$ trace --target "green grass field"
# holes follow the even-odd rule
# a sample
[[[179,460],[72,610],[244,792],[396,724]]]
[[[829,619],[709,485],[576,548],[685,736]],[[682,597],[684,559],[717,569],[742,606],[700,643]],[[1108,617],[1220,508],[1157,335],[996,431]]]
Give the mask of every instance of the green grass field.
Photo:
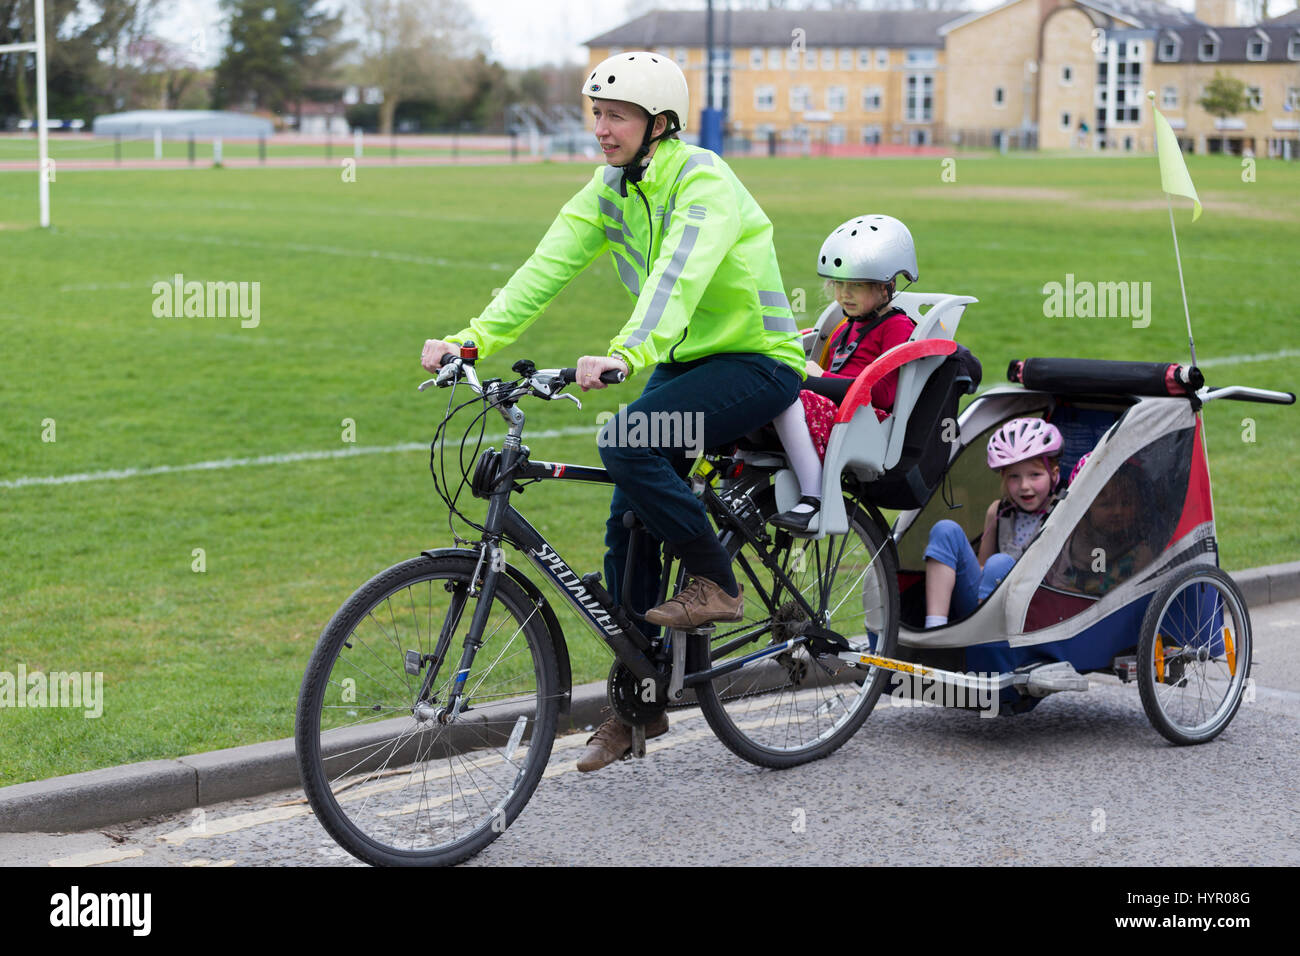
[[[16,479],[429,441],[447,393],[416,393],[420,344],[464,325],[527,256],[562,202],[589,177],[589,165],[388,169],[380,163],[345,184],[336,169],[60,173],[51,188],[54,229],[38,230],[34,174],[0,174],[0,452],[0,670],[103,672],[105,712],[97,720],[68,709],[0,709],[0,784],[289,736],[301,672],[322,625],[355,587],[389,564],[452,541],[421,451],[178,472],[72,484],[11,486]],[[822,302],[812,260],[827,231],[852,214],[877,210],[903,218],[917,239],[924,289],[975,294],[958,336],[983,359],[986,384],[999,382],[1009,359],[1034,355],[1186,361],[1187,342],[1166,210],[1154,159],[960,158],[948,183],[939,160],[744,160],[733,165],[773,220],[786,285],[815,315]],[[1197,345],[1211,382],[1296,389],[1300,167],[1260,161],[1255,182],[1243,182],[1237,159],[1194,156],[1189,165],[1207,210],[1194,226],[1185,202],[1176,209]],[[1300,558],[1299,414],[1296,409],[1223,402],[1207,408],[1222,563],[1232,570]],[[575,281],[516,346],[484,363],[488,373],[505,373],[516,357],[556,366],[603,349],[630,309],[610,266],[602,262]],[[599,567],[607,491],[548,485],[530,490],[519,506],[583,571]],[[260,324],[242,329],[237,318],[155,318],[152,285],[178,273],[187,279],[260,282]],[[1118,318],[1046,318],[1042,288],[1070,273],[1078,280],[1151,282],[1153,308],[1149,328]],[[587,394],[581,412],[568,402],[527,407],[530,431],[587,427],[592,433],[531,441],[536,457],[596,463],[596,415],[634,397],[630,387]],[[569,630],[576,680],[602,678],[609,658],[588,633]],[[355,421],[355,446],[342,442],[344,418]],[[191,570],[201,548],[207,570]]]

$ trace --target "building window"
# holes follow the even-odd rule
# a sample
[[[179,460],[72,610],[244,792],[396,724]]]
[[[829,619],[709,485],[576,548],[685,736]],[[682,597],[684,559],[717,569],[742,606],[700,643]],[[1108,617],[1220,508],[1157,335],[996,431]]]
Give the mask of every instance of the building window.
[[[1260,61],[1266,59],[1267,55],[1267,44],[1266,40],[1258,36],[1249,39],[1247,45],[1247,60]]]
[[[795,70],[799,68],[800,62],[800,57],[798,51],[792,49],[786,52],[786,68],[790,70]]]
[[[889,52],[887,48],[882,48],[877,50],[876,55],[876,63],[877,69],[887,69],[889,64]]]
[[[835,49],[827,48],[821,52],[821,69],[828,70],[834,69],[835,63]]]
[[[882,139],[882,129],[880,125],[863,126],[862,133],[862,143],[866,145],[877,145],[881,143]]]
[[[863,112],[878,112],[882,109],[883,91],[881,87],[875,86],[863,88],[862,106]]]
[[[993,93],[993,105],[1000,108],[1005,106],[1005,89],[1001,86],[995,86]]]
[[[1061,113],[1060,118],[1060,130],[1069,131],[1072,126],[1072,117],[1070,112],[1066,111]]]
[[[1298,31],[1289,39],[1288,48],[1288,58],[1292,60],[1300,60],[1300,31]]]
[[[1250,108],[1257,111],[1263,109],[1262,88],[1258,86],[1249,86],[1247,89],[1247,102]]]
[[[845,127],[838,125],[832,125],[827,128],[826,140],[829,145],[841,145],[845,143]]]
[[[905,118],[907,122],[931,122],[933,111],[933,76],[929,74],[912,74],[907,76],[906,85],[906,99]]]
[[[857,52],[857,65],[858,69],[865,70],[870,69],[871,65],[871,49],[861,48]]]
[[[773,111],[775,107],[776,90],[774,86],[770,85],[758,86],[755,91],[755,109],[758,111]]]
[[[1198,49],[1198,55],[1200,60],[1205,61],[1213,61],[1217,60],[1218,52],[1218,44],[1216,40],[1209,36],[1201,38]]]
[[[1073,71],[1071,66],[1067,64],[1062,66],[1061,71],[1060,83],[1063,85],[1072,85],[1073,77]]]
[[[907,50],[905,56],[905,63],[908,68],[927,68],[936,66],[936,58],[934,49],[922,48],[913,48]]]
[[[811,92],[809,88],[805,86],[795,86],[790,89],[789,93],[790,109],[797,112],[803,112],[811,109]]]
[[[805,51],[804,64],[806,69],[813,70],[817,69],[818,61],[816,51]]]
[[[769,48],[768,53],[768,68],[774,70],[780,69],[782,64],[783,48]]]
[[[839,68],[842,70],[848,70],[853,68],[853,54],[852,50],[848,48],[844,48],[839,51]]]
[[[1134,140],[1132,136],[1125,136],[1123,140],[1123,150],[1130,153],[1134,147]]]
[[[1176,109],[1178,106],[1178,101],[1177,88],[1173,86],[1163,86],[1162,91],[1161,107],[1167,109]]]
[[[764,52],[761,48],[753,48],[751,51],[751,68],[755,70],[762,70],[765,61]]]
[[[1180,41],[1175,37],[1167,37],[1161,41],[1159,48],[1159,60],[1166,62],[1176,62],[1179,56]]]
[[[929,144],[930,140],[929,130],[924,128],[915,129],[909,130],[909,145],[914,146],[924,146]]]
[[[826,109],[831,112],[841,112],[846,109],[847,97],[847,91],[845,87],[841,86],[832,86],[827,89],[826,94]]]
[[[1300,110],[1300,87],[1288,87],[1286,94],[1286,103],[1289,107],[1291,111],[1295,111]]]

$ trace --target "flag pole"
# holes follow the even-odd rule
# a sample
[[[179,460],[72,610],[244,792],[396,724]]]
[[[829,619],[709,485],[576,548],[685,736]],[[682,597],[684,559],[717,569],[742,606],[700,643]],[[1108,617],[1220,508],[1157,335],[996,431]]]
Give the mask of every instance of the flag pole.
[[[1197,364],[1189,310],[1172,206],[1172,195],[1176,194],[1192,199],[1195,206],[1193,222],[1200,216],[1202,209],[1200,201],[1186,168],[1177,138],[1167,120],[1155,106],[1155,94],[1153,90],[1147,94],[1152,106],[1158,162],[1160,170],[1162,190],[1166,195],[1187,328],[1192,367]],[[1202,411],[1198,406],[1195,413],[1202,450],[1202,459],[1206,471],[1211,520],[1214,513],[1212,483],[1209,479],[1208,432]]]
[[[1152,106],[1158,164],[1160,169],[1162,190],[1166,195],[1188,335],[1192,366],[1197,363],[1184,278],[1172,206],[1172,195],[1177,194],[1192,199],[1195,206],[1193,222],[1201,215],[1201,203],[1186,168],[1176,136],[1166,119],[1155,106],[1155,94],[1153,89],[1146,94]]]
[[[1169,214],[1181,291],[1189,340],[1189,346],[1192,366],[1196,366],[1197,362],[1190,320],[1185,284],[1176,232],[1175,223],[1172,207],[1172,200],[1170,194],[1166,193]]]

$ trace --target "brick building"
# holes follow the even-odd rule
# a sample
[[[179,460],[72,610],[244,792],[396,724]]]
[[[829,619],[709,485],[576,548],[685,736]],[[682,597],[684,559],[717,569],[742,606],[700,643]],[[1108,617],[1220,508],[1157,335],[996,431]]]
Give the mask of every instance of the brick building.
[[[944,120],[950,129],[985,133],[995,145],[1004,136],[1024,137],[1044,149],[1153,150],[1155,128],[1146,91],[1155,90],[1159,106],[1188,150],[1241,152],[1245,147],[1272,155],[1297,155],[1297,99],[1300,95],[1300,24],[1293,13],[1254,27],[1237,25],[1234,0],[1197,0],[1195,15],[1152,0],[1010,0],[1000,6],[954,20],[939,28],[945,40],[950,88]],[[1196,103],[1217,69],[1245,81],[1257,111],[1217,121]]]
[[[715,12],[714,105],[725,110],[727,135],[735,142],[764,142],[772,132],[782,141],[801,143],[922,145],[941,142],[946,83],[940,26],[955,15],[950,11],[739,11]],[[654,11],[587,41],[590,67],[609,56],[626,50],[649,49],[676,60],[685,73],[690,88],[694,126],[705,103],[705,14],[701,11]]]
[[[714,103],[724,110],[731,147],[766,141],[770,133],[786,144],[1005,145],[1088,151],[1153,151],[1155,126],[1146,92],[1151,89],[1186,150],[1300,157],[1300,10],[1252,26],[1237,24],[1235,0],[1196,0],[1195,15],[1154,0],[1008,0],[996,8],[964,15],[931,11],[737,11],[715,13]],[[650,49],[676,60],[688,78],[695,126],[705,101],[705,14],[700,11],[654,11],[587,41],[590,66],[623,50]],[[1255,110],[1221,120],[1208,114],[1197,102],[1217,70],[1244,81]]]

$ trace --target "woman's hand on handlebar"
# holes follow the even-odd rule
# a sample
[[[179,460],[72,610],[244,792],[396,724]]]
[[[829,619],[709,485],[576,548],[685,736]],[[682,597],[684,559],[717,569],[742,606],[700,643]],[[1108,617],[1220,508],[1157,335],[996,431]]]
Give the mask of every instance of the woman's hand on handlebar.
[[[445,355],[460,356],[459,346],[438,339],[430,339],[425,342],[421,356],[421,365],[425,370],[435,373],[440,371]]]
[[[606,383],[601,381],[602,374],[609,371],[616,371],[622,374],[625,379],[629,372],[628,367],[622,359],[610,356],[583,356],[577,361],[575,381],[584,392],[592,388],[599,389],[607,387]]]

